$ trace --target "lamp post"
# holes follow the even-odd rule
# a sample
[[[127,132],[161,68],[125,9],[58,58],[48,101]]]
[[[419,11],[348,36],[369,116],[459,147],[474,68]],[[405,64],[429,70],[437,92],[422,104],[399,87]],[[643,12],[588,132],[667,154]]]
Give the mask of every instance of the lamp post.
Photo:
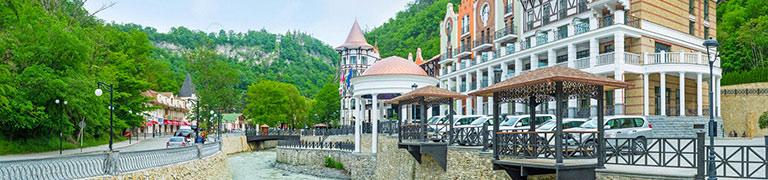
[[[709,145],[708,150],[709,152],[708,156],[707,169],[708,180],[716,180],[715,162],[714,141],[715,136],[716,132],[716,128],[717,124],[714,118],[714,112],[715,114],[714,105],[714,82],[713,67],[719,53],[718,51],[715,55],[715,58],[712,58],[710,54],[710,48],[717,48],[719,45],[718,41],[710,38],[710,39],[705,40],[703,44],[707,50],[707,54],[709,65],[710,74],[709,83],[710,86],[709,91],[710,117],[709,124]]]
[[[68,104],[67,103],[67,101],[61,101],[58,99],[56,99],[55,102],[57,105],[61,105],[61,116],[58,123],[59,128],[59,139],[60,143],[59,152],[60,155],[63,154],[63,136],[62,123],[64,116],[64,105]]]
[[[114,136],[113,125],[114,127],[113,118],[113,113],[114,109],[113,102],[113,85],[102,82],[97,82],[97,89],[95,90],[95,94],[96,96],[100,96],[103,94],[103,90],[100,88],[106,88],[109,93],[109,100],[110,122],[109,120],[110,124],[109,132],[110,136],[109,141],[109,150],[112,151],[113,149],[113,140]]]

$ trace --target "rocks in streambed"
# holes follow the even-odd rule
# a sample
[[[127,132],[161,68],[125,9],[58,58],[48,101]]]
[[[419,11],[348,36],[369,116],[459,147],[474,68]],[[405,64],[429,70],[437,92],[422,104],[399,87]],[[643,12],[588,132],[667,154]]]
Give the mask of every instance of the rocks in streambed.
[[[313,166],[297,166],[280,163],[273,163],[273,168],[279,169],[290,172],[311,175],[324,178],[343,179],[352,179],[346,172],[339,170],[329,168]]]

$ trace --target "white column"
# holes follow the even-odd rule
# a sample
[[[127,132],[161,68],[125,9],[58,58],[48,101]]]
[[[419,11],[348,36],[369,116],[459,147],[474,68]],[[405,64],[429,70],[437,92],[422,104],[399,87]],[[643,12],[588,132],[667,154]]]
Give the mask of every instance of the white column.
[[[625,21],[625,11],[622,9],[617,9],[613,12],[614,14],[614,23],[617,24],[625,24],[624,19]]]
[[[378,137],[378,132],[377,134],[378,129],[379,115],[379,107],[378,105],[379,103],[377,98],[378,94],[372,94],[372,106],[371,113],[372,135],[371,150],[374,155],[377,151]]]
[[[660,74],[660,107],[661,111],[660,115],[664,116],[668,115],[666,113],[666,105],[667,101],[666,96],[666,79],[665,74],[666,73],[662,72]]]
[[[487,68],[488,77],[488,81],[487,85],[489,86],[493,84],[494,84],[495,79],[500,77],[497,77],[496,77],[493,64]],[[500,68],[503,66],[499,66]],[[503,72],[502,73],[503,75]]]
[[[484,106],[484,101],[482,96],[478,96],[474,99],[476,99],[476,114],[478,115],[482,115],[486,112],[484,112],[483,104]]]
[[[548,67],[554,66],[557,62],[556,57],[556,53],[554,49],[549,49],[547,55],[548,53]]]
[[[471,81],[471,77],[469,72],[466,72],[465,75],[466,79],[465,80],[466,90],[469,91],[469,90],[471,86],[470,87],[471,83],[470,85]]]
[[[647,74],[643,74],[643,84],[642,89],[643,87],[643,114],[646,116],[650,115],[649,106],[649,74],[645,73]]]
[[[568,44],[568,67],[575,68],[575,61],[577,56],[576,55],[576,48],[575,44],[571,43],[572,44]],[[572,29],[571,26],[567,26]]]
[[[538,69],[538,55],[535,53],[533,53],[530,57],[531,71]]]
[[[461,111],[462,107],[462,101],[461,99],[457,99],[455,103],[457,104],[454,106],[456,113],[456,115],[463,115],[463,112]]]
[[[355,119],[355,138],[354,136],[355,142],[355,148],[354,152],[355,152],[359,153],[361,148],[361,142],[362,124],[362,120],[363,112],[361,106],[361,98],[356,98],[356,106],[357,116]]]
[[[515,60],[515,76],[519,75],[522,71],[524,65],[522,59],[518,58],[516,59]]]
[[[501,69],[502,71],[500,79],[499,83],[500,82],[509,78],[507,75],[508,71],[508,64],[505,62],[501,64]]]
[[[515,111],[517,111],[514,113],[521,113],[526,111],[524,110],[526,109],[523,109],[528,107],[521,103],[514,103],[515,107]]]
[[[407,105],[400,105],[400,112],[399,116],[401,116],[401,121],[402,119],[403,123],[407,123],[410,121],[407,121],[407,116],[408,112],[407,109],[408,111]]]
[[[679,97],[679,110],[680,116],[685,116],[686,111],[685,104],[685,74],[684,72],[680,72],[679,75]]]
[[[598,21],[599,15],[594,13],[593,14],[593,15],[589,17],[589,27],[590,25],[589,29],[592,30],[597,29],[599,24],[598,25]]]
[[[345,98],[340,98],[340,102],[338,103],[342,104],[340,106],[340,114],[339,119],[340,117],[340,123],[341,121],[342,125],[346,125],[346,123],[348,123],[345,117],[346,113],[345,115],[344,107],[346,106],[345,102],[344,104]],[[257,129],[259,129],[258,127]]]
[[[461,91],[460,87],[461,83],[461,79],[459,75],[456,75],[456,79],[455,83],[456,87],[456,92],[460,93]]]
[[[597,62],[597,57],[599,54],[599,42],[596,38],[592,38],[589,42],[590,42],[590,51],[589,49],[590,55],[589,53],[590,58],[589,67],[594,67]]]
[[[697,73],[697,83],[696,87],[697,91],[696,98],[697,96],[697,116],[703,116],[702,109],[703,101],[702,86],[702,75],[701,73]]]
[[[567,115],[569,118],[573,118],[576,117],[577,111],[578,110],[577,106],[577,99],[568,99],[567,104],[568,105],[567,110]]]

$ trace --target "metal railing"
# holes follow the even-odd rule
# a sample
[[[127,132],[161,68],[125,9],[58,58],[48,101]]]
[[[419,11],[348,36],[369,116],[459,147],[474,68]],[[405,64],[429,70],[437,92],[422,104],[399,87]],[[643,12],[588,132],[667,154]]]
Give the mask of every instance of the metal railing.
[[[696,138],[606,138],[606,164],[632,165],[641,166],[672,167],[683,167],[692,168],[697,167],[697,155],[700,150],[696,148],[698,142],[703,143],[703,136],[700,140]]]
[[[516,27],[517,26],[512,25],[508,25],[503,28],[495,32],[495,39],[500,39],[508,35],[514,35]]]
[[[185,147],[139,151],[101,153],[82,155],[76,155],[59,157],[36,159],[4,161],[0,161],[0,179],[77,179],[100,176],[111,175],[116,175],[121,173],[157,167],[189,161],[206,157],[213,155],[221,150],[221,142],[217,142],[208,144]]]
[[[277,146],[283,148],[311,149],[337,150],[345,151],[350,152],[354,151],[354,146],[355,148],[354,142],[347,142],[349,141],[341,142],[321,142],[313,141],[291,140],[283,140],[278,142]]]
[[[718,177],[743,178],[768,179],[768,137],[766,137],[766,145],[714,145],[715,159],[714,160]]]
[[[610,26],[614,24],[614,16],[612,15],[606,15],[608,16],[601,17],[598,22],[598,28],[602,28]]]
[[[421,124],[406,124],[404,125],[403,125],[400,132],[401,137],[401,140],[425,140],[427,136],[427,131],[423,130],[427,128],[426,125],[422,126]]]
[[[591,67],[590,66],[590,57],[583,57],[578,59],[574,62],[575,66],[575,68],[579,69],[583,69]]]
[[[614,52],[611,52],[607,53],[601,54],[597,56],[597,62],[596,66],[606,65],[610,64],[614,64],[615,60]]]
[[[490,132],[487,125],[477,127],[469,127],[455,128],[453,132],[454,139],[454,143],[464,146],[480,146],[487,147],[491,138],[489,138]]]
[[[589,31],[590,30],[590,26],[589,23],[585,22],[581,22],[574,25],[574,34],[576,35],[584,33]]]
[[[499,140],[498,154],[501,155],[518,157],[523,158],[537,158],[554,159],[556,155],[555,146],[555,132],[539,132],[517,131],[502,131],[496,133]],[[563,145],[561,151],[564,159],[582,159],[597,158],[597,147],[599,139],[596,132],[591,131],[587,132],[563,132]]]

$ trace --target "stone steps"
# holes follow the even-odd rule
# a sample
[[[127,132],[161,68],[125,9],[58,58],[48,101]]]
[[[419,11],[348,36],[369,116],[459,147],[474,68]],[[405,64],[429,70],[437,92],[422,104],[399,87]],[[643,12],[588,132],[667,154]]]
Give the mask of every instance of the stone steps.
[[[709,117],[690,116],[686,117],[677,117],[655,116],[648,116],[647,118],[654,128],[649,136],[654,137],[660,137],[664,138],[673,137],[696,137],[696,132],[701,131],[693,128],[694,124],[705,124],[705,129],[701,129],[706,132],[706,129],[708,126]],[[718,123],[718,129],[717,136],[723,137],[722,124],[722,119],[715,119]]]

